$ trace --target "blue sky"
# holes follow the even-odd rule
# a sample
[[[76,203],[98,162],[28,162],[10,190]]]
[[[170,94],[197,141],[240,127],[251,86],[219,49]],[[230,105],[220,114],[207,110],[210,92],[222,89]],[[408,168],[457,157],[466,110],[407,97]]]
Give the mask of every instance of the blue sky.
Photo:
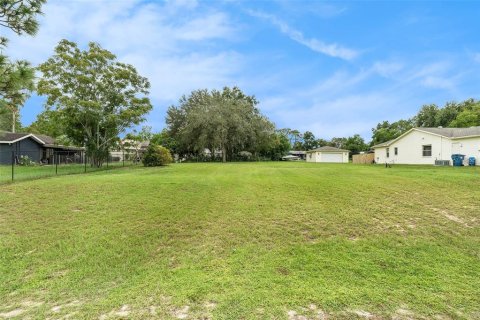
[[[84,48],[89,41],[94,41],[116,54],[119,60],[135,65],[140,73],[150,79],[152,85],[151,94],[154,109],[147,117],[146,123],[156,131],[163,129],[165,112],[168,106],[176,103],[181,95],[196,89],[237,85],[247,93],[255,95],[260,102],[259,108],[280,128],[286,127],[312,131],[318,137],[348,136],[359,133],[369,141],[372,127],[382,120],[392,121],[413,116],[421,105],[432,103],[443,105],[446,101],[480,98],[480,3],[472,1],[437,2],[433,1],[349,1],[188,1],[94,0],[60,1],[50,0],[44,9],[39,34],[34,38],[9,35],[11,40],[7,53],[14,58],[28,59],[35,64],[41,63],[53,53],[54,46],[63,38],[75,41]],[[33,96],[21,111],[23,123],[28,125],[43,108],[44,98]]]

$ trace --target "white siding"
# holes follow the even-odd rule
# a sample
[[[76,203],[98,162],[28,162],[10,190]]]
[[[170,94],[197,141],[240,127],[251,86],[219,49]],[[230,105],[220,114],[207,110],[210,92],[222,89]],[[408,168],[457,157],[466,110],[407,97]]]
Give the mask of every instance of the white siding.
[[[321,158],[322,158],[322,162],[326,162],[341,163],[343,162],[343,158],[342,153],[322,153]]]
[[[476,165],[480,165],[480,137],[475,138],[465,138],[452,140],[452,153],[457,154],[463,154],[466,156],[465,163],[468,163],[468,157],[476,157]]]
[[[398,140],[392,143],[387,147],[375,148],[375,161],[380,164],[387,163],[410,164],[434,164],[436,160],[449,160],[452,165],[451,155],[457,153],[466,155],[466,159],[472,156],[476,158],[477,165],[480,165],[480,137],[473,138],[451,139],[441,136],[417,130],[412,130]],[[432,156],[423,156],[423,145],[432,145]],[[395,156],[395,147],[399,152]],[[389,157],[386,156],[388,147],[389,151]]]
[[[378,163],[383,164],[387,162],[386,153],[386,147],[379,147],[374,149],[375,158],[375,162]]]
[[[308,152],[306,156],[306,161],[309,162],[318,162],[316,161],[317,159],[317,152]]]
[[[436,160],[451,160],[451,151],[452,145],[450,139],[440,136],[415,130],[413,130],[398,140],[392,143],[387,147],[377,148],[375,150],[375,162],[380,163],[417,164],[434,164]],[[431,156],[423,156],[423,145],[431,145],[432,149]],[[387,158],[386,153],[388,147],[389,150],[389,157]],[[398,151],[399,154],[395,155],[395,147]]]
[[[347,163],[349,162],[348,153],[349,152],[326,152],[318,151],[316,152],[311,152],[307,153],[306,160],[308,162],[330,162]],[[337,158],[334,162],[332,159],[332,155],[338,155],[338,160]]]

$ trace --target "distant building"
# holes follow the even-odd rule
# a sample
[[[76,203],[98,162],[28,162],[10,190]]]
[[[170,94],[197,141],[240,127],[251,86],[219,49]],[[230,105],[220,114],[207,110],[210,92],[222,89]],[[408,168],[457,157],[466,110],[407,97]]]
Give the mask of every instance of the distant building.
[[[281,159],[284,161],[299,161],[303,160],[298,156],[294,155],[286,155],[288,156],[283,156]]]
[[[140,160],[150,144],[150,141],[143,141],[141,142],[133,140],[125,139],[120,142],[120,147],[116,150],[110,151],[110,156],[112,161],[135,160]]]
[[[335,163],[349,163],[349,150],[340,149],[335,147],[326,146],[307,151],[307,155],[306,160],[308,162],[314,162]]]
[[[295,151],[289,151],[288,154],[292,156],[296,156],[300,158],[301,160],[305,160],[306,158],[306,153],[308,152],[304,151],[297,151],[293,150]]]

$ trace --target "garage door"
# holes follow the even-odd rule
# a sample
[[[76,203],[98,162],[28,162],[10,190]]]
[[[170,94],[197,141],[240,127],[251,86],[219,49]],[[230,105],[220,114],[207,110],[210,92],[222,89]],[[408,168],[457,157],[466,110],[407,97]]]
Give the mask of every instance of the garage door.
[[[343,157],[342,153],[322,153],[322,154],[321,158],[322,162],[327,162],[342,163],[343,161]]]

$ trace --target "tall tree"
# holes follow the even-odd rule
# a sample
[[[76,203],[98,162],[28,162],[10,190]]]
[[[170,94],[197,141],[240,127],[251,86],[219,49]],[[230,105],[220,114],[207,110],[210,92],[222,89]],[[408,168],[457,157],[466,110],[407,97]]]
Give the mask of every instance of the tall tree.
[[[319,147],[328,146],[329,145],[329,141],[328,141],[324,139],[320,138],[316,140],[316,144],[318,148]]]
[[[373,134],[372,139],[372,145],[373,145],[389,141],[398,137],[407,131],[411,129],[414,125],[414,120],[400,120],[392,123],[387,122],[389,121],[384,121],[381,123],[377,124],[377,126],[372,129]]]
[[[155,133],[152,135],[151,142],[154,144],[160,145],[168,149],[174,154],[178,153],[177,148],[177,144],[176,140],[172,137],[167,129],[163,129],[160,133]]]
[[[11,131],[14,133],[18,122],[18,113],[20,106],[24,104],[34,86],[34,71],[28,62],[22,60],[14,62],[10,62],[8,58],[0,53],[0,99],[4,101],[0,106],[0,112],[4,115],[8,113],[12,116],[11,121]],[[42,14],[41,7],[47,1],[43,0],[2,0],[0,6],[0,26],[10,29],[18,35],[28,34],[29,35],[35,35],[38,29],[38,25],[37,16]],[[0,37],[0,49],[4,48],[9,40],[5,37]],[[6,113],[5,109],[9,109]]]
[[[444,107],[439,109],[435,116],[435,124],[433,125],[437,126],[448,127],[452,121],[454,121],[458,115],[464,108],[462,105],[454,102],[448,102]]]
[[[295,130],[290,130],[289,134],[290,136],[290,142],[292,146],[293,150],[294,149],[299,145],[296,143],[301,142],[302,142],[302,135],[299,130],[293,129]]]
[[[318,147],[318,142],[315,137],[313,133],[309,131],[306,131],[303,135],[303,149],[308,151]]]
[[[63,123],[59,113],[54,110],[45,110],[38,114],[36,120],[27,127],[28,132],[42,134],[50,136],[58,139],[65,134],[65,126]]]
[[[343,146],[343,148],[349,150],[351,155],[357,154],[361,152],[362,151],[366,151],[370,148],[369,147],[365,142],[363,138],[358,134],[354,134],[356,135],[347,138]]]
[[[463,127],[480,126],[480,104],[478,104],[478,105],[470,107],[470,108],[463,111],[458,114],[458,115],[450,124],[451,127]]]
[[[34,88],[34,79],[35,77],[34,70],[27,61],[19,61],[12,64],[10,63],[4,66],[5,73],[4,74],[2,90],[3,106],[9,110],[12,117],[11,122],[11,131],[15,133],[18,120],[18,115],[20,107],[23,105],[30,95],[30,93]]]
[[[429,104],[431,105],[425,105],[423,106],[415,117],[415,126],[420,127],[435,127],[436,125],[436,118],[439,111],[439,107],[438,106],[434,104]]]
[[[42,5],[46,3],[46,0],[2,0],[0,7],[0,26],[2,26],[10,29],[18,35],[26,34],[31,35],[35,35],[38,30],[38,25],[37,16],[42,14]],[[5,45],[8,40],[4,37],[0,37],[0,45]]]
[[[6,106],[6,105],[5,101],[0,100],[0,131],[10,131],[12,127],[12,117],[13,119],[12,113]],[[15,126],[17,129],[21,128],[21,124],[19,120],[19,117],[16,117],[16,122]]]
[[[278,130],[272,133],[268,142],[268,144],[264,150],[262,150],[261,155],[268,159],[276,161],[281,160],[282,157],[288,154],[288,152],[291,148],[290,141],[287,134],[284,131]]]
[[[202,154],[205,149],[209,149],[213,157],[216,150],[221,150],[223,162],[234,159],[236,154],[241,151],[248,151],[256,155],[262,149],[274,129],[273,124],[261,114],[256,106],[258,102],[254,96],[245,95],[238,87],[230,88],[226,87],[221,90],[195,90],[188,96],[181,97],[179,106],[173,106],[168,109],[166,118],[169,134],[177,143],[177,151],[181,154]]]
[[[38,84],[38,93],[47,96],[46,109],[58,112],[58,117],[64,125],[66,135],[76,144],[85,146],[88,154],[92,160],[92,165],[101,166],[108,155],[108,150],[114,145],[118,135],[133,125],[137,125],[144,120],[144,115],[151,110],[152,106],[148,97],[150,84],[147,78],[140,76],[132,65],[117,62],[114,54],[102,48],[97,43],[89,43],[88,49],[84,51],[80,50],[74,42],[62,40],[55,49],[55,54],[45,62],[38,67],[43,75]]]
[[[335,137],[330,140],[329,145],[334,147],[342,149],[345,148],[345,145],[347,141],[347,138],[341,137]]]

